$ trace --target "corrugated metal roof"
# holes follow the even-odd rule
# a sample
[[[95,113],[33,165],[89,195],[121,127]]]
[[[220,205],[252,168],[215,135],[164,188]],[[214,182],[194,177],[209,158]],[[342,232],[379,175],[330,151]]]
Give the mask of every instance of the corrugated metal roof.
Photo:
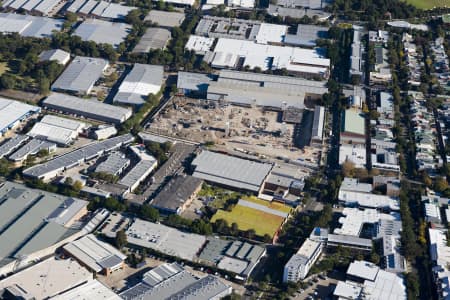
[[[118,92],[114,98],[114,102],[129,104],[140,105],[144,103],[146,99],[145,98],[150,94],[158,94],[163,83],[163,79],[164,67],[159,65],[135,64],[133,68],[120,85]]]
[[[112,123],[121,123],[131,117],[132,110],[104,103],[97,100],[84,99],[59,93],[53,93],[43,101],[43,106],[69,113],[80,115],[89,118]]]
[[[272,168],[271,164],[260,163],[209,151],[203,151],[200,155],[195,158],[192,164],[196,168],[193,176],[210,181],[227,185],[237,188],[244,189],[256,192],[259,191],[260,187]]]
[[[180,26],[183,21],[185,17],[185,13],[175,12],[160,11],[158,10],[152,9],[145,18],[144,20],[147,21],[151,21],[152,23],[156,23],[160,26],[165,27],[173,27]]]
[[[24,170],[23,172],[25,175],[39,178],[49,173],[55,172],[59,170],[71,168],[83,161],[92,159],[108,151],[114,150],[124,144],[132,142],[134,138],[131,134],[127,134],[99,142],[95,142],[68,153],[55,158],[42,164],[37,165]]]
[[[104,60],[104,59],[87,57],[77,56],[73,60],[65,70],[52,85],[52,90],[62,90],[85,94],[89,93],[97,80],[101,77],[103,72],[108,65],[108,61]]]
[[[80,24],[75,31],[74,35],[80,36],[83,41],[93,41],[97,43],[103,43],[112,45],[114,47],[118,47],[121,42],[123,42],[131,30],[131,25],[123,23],[114,23],[96,19],[89,19]]]

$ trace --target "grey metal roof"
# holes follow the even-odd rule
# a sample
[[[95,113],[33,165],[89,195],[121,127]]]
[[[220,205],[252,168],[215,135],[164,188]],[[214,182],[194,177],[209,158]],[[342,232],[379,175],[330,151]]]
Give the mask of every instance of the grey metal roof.
[[[216,277],[211,275],[200,278],[195,277],[194,275],[184,269],[176,263],[168,264],[167,263],[157,267],[150,271],[144,274],[144,278],[141,282],[120,294],[122,298],[127,300],[136,299],[144,300],[157,299],[177,299],[208,300],[231,293],[231,287],[225,284]]]
[[[174,300],[178,299],[191,300],[205,300],[214,299],[217,297],[221,297],[221,298],[225,295],[231,294],[232,288],[224,283],[218,278],[212,275],[208,275],[204,277],[193,283],[182,290],[175,294],[171,295],[169,299]]]
[[[97,7],[91,12],[95,15],[97,15],[100,17],[110,19],[123,19],[127,16],[130,11],[138,8],[131,6],[126,6],[116,3],[108,3],[107,1],[108,5],[103,10],[99,9],[104,6],[98,5],[100,6],[98,10]]]
[[[326,27],[314,25],[310,25],[298,24],[297,33],[295,34],[286,34],[284,41],[285,43],[295,45],[312,47],[316,45],[316,39],[324,39],[328,38],[328,33],[329,27]]]
[[[45,15],[49,14],[52,10],[60,1],[58,0],[44,0],[40,2],[33,10],[41,13],[44,15]]]
[[[325,110],[323,106],[317,106],[315,107],[313,123],[312,132],[311,136],[314,138],[322,139],[323,135],[324,121],[325,114]]]
[[[104,59],[87,57],[77,56],[73,60],[63,73],[58,78],[52,85],[52,90],[59,90],[68,91],[85,94],[89,93],[97,80],[101,77],[103,72],[108,65],[108,61],[104,60]]]
[[[60,49],[50,49],[52,50],[47,50],[40,53],[39,57],[40,61],[49,61],[56,60],[58,63],[63,64],[64,61],[69,58],[70,60],[70,53],[62,50]]]
[[[210,82],[217,80],[218,76],[211,74],[198,73],[186,72],[178,72],[177,83],[177,89],[183,89],[187,90],[194,91],[206,92],[208,88]]]
[[[222,96],[227,100],[233,103],[248,105],[266,106],[280,108],[289,106],[299,108],[304,108],[304,102],[305,94],[310,94],[321,95],[327,92],[326,82],[322,81],[315,81],[286,76],[271,75],[225,70],[221,70],[218,81],[216,82],[210,82],[208,89],[208,99],[214,99],[215,94]]]
[[[200,186],[202,184],[203,180],[191,176],[185,175],[187,176],[177,176],[171,179],[151,202],[151,205],[159,209],[171,212],[177,213],[179,208],[183,206],[187,199],[189,199],[193,194]]]
[[[174,262],[175,263],[167,264],[163,264],[151,270],[144,274],[144,277],[142,281],[149,285],[150,287],[154,287],[170,277],[183,271],[184,270],[178,263]]]
[[[171,32],[168,30],[163,28],[149,27],[141,38],[138,43],[133,50],[134,53],[146,53],[153,49],[164,49],[171,37]]]
[[[14,151],[18,148],[29,139],[29,137],[25,135],[15,135],[15,136],[0,145],[0,158],[2,158],[8,155]]]
[[[180,26],[183,21],[185,17],[185,13],[175,12],[160,11],[158,10],[152,9],[145,18],[144,20],[147,21],[151,21],[152,23],[156,23],[160,26],[165,27],[173,27]]]
[[[109,44],[114,47],[118,47],[121,42],[123,42],[131,30],[131,26],[127,24],[123,23],[114,23],[106,21],[95,19],[89,19],[80,24],[75,31],[74,35],[80,36],[83,41],[93,41],[100,44]]]
[[[26,159],[29,155],[33,155],[37,154],[40,150],[49,150],[52,148],[56,148],[56,144],[44,140],[38,139],[32,139],[24,145],[19,149],[7,158],[11,159],[9,160],[18,161],[22,161]]]
[[[0,235],[0,259],[15,257],[22,255],[31,254],[32,252],[46,248],[52,245],[56,242],[67,236],[67,228],[46,218],[65,201],[67,197],[38,190],[30,189],[20,184],[9,182],[5,182],[0,187],[0,213],[6,215],[1,219],[2,225],[2,229]],[[88,203],[83,201],[85,207]],[[69,231],[70,234],[75,231]]]
[[[103,269],[116,267],[123,262],[126,256],[112,246],[100,240],[92,234],[89,234],[64,246],[64,250],[68,252],[77,259],[94,271],[99,272]]]
[[[126,186],[129,188],[133,188],[132,187],[140,182],[145,179],[146,175],[148,175],[156,166],[156,160],[153,161],[149,160],[140,160],[119,182],[119,184]]]
[[[84,3],[84,4],[78,11],[78,13],[87,14],[89,14],[99,2],[94,0],[89,0]]]
[[[126,158],[124,154],[119,152],[113,152],[108,156],[106,160],[102,162],[96,167],[95,171],[98,172],[102,172],[115,175],[119,175],[130,163],[130,160]]]
[[[344,244],[357,246],[372,247],[372,240],[370,239],[361,238],[349,235],[329,234],[328,235],[328,242],[331,243]]]
[[[76,13],[83,5],[86,1],[87,0],[74,0],[67,9],[67,11],[74,13]]]
[[[127,75],[121,84],[117,93],[114,98],[114,102],[129,104],[140,105],[144,103],[148,95],[152,94],[156,95],[160,90],[163,83],[164,71],[164,67],[160,65],[134,64],[133,68]]]
[[[53,31],[61,31],[64,21],[65,20],[59,19],[54,19],[43,17],[39,17],[27,15],[14,14],[10,13],[0,13],[0,32],[9,33],[16,32],[23,36],[34,37],[38,38],[49,37],[53,36]]]
[[[97,100],[84,99],[64,94],[57,93],[53,93],[43,101],[44,108],[45,107],[53,109],[67,113],[80,115],[84,117],[111,123],[122,123],[132,116],[132,110],[125,108],[103,103]]]
[[[230,241],[220,239],[216,238],[208,238],[206,246],[202,249],[202,251],[199,255],[199,259],[202,260],[216,264],[217,264],[220,259],[222,258],[226,251],[226,250],[232,242]]]
[[[95,142],[63,155],[57,157],[47,162],[29,168],[24,170],[22,174],[29,176],[38,178],[44,176],[48,173],[52,173],[61,170],[71,168],[86,160],[92,159],[106,152],[116,149],[125,144],[132,142],[135,138],[130,134],[124,135],[105,140],[106,141]]]
[[[192,164],[195,168],[194,177],[200,178],[209,181],[230,186],[235,188],[258,192],[262,184],[272,167],[272,164],[261,163],[230,156],[209,151],[202,151],[194,160]]]

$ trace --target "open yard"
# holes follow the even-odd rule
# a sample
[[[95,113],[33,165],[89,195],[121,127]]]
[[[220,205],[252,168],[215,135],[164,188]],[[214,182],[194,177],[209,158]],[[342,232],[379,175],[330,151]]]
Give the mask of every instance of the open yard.
[[[226,220],[228,224],[237,223],[239,230],[245,231],[253,228],[258,236],[263,236],[266,234],[273,237],[284,221],[291,208],[280,203],[266,201],[254,198],[243,198],[246,200],[240,202],[234,206],[231,212],[223,210],[218,210],[211,220],[211,222],[215,222],[215,220],[222,219]]]
[[[418,8],[423,9],[431,9],[437,7],[450,7],[450,0],[406,0],[406,2]]]

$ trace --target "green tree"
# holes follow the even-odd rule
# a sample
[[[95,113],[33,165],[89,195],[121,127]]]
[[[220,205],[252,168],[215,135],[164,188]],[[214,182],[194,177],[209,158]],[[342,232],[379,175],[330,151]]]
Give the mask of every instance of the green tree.
[[[142,205],[139,211],[139,213],[140,217],[146,220],[154,222],[158,221],[160,217],[159,212],[157,209],[147,204],[143,204],[145,205]]]
[[[126,234],[124,230],[123,229],[118,231],[117,231],[115,239],[115,243],[118,249],[121,249],[128,243]]]

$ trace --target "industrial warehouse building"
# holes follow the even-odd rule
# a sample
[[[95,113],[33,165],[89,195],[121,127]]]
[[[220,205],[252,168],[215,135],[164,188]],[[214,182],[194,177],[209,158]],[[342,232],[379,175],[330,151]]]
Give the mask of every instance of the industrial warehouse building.
[[[64,298],[59,298],[59,295],[90,282],[94,281],[93,274],[83,267],[76,261],[72,259],[63,260],[51,257],[10,276],[0,281],[0,298],[5,299],[66,299]]]
[[[225,70],[220,70],[219,75],[179,72],[177,86],[178,90],[186,95],[190,95],[202,97],[205,95],[208,100],[247,106],[261,106],[278,110],[284,110],[289,107],[301,109],[305,108],[304,100],[320,98],[328,89],[325,81],[313,81],[294,77],[282,76]]]
[[[259,193],[263,184],[272,168],[271,164],[257,162],[209,151],[203,151],[196,157],[192,163],[195,169],[193,176],[209,182],[235,189],[245,191],[249,191],[255,193]]]
[[[97,19],[88,19],[78,26],[75,31],[74,35],[78,36],[84,41],[92,41],[99,44],[108,44],[116,48],[118,47],[120,43],[124,42],[127,36],[131,32],[132,26],[124,23],[110,22]]]
[[[76,13],[81,15],[88,16],[93,16],[105,19],[107,20],[124,19],[128,14],[131,10],[136,9],[136,7],[130,6],[126,6],[115,3],[105,1],[83,0],[74,0],[67,9],[68,12]]]
[[[144,104],[149,94],[157,95],[160,92],[163,82],[164,67],[159,65],[134,64],[133,68],[127,75],[121,84],[114,98],[114,102],[130,105],[140,105]]]
[[[27,119],[32,115],[40,113],[41,109],[40,107],[30,105],[20,102],[0,97],[0,135],[3,135],[10,130],[16,126],[21,122]]]
[[[132,113],[131,109],[116,106],[100,102],[97,100],[84,99],[77,97],[59,93],[53,93],[42,102],[45,108],[54,110],[68,114],[73,114],[87,118],[104,122],[119,124],[124,122],[131,117]]]
[[[136,218],[126,232],[128,243],[132,245],[151,249],[162,253],[168,255],[191,261],[195,259],[198,253],[205,243],[206,239],[205,236],[181,231],[177,229],[160,224],[144,221]]]
[[[61,174],[66,170],[74,167],[84,162],[97,158],[105,153],[112,151],[132,142],[135,138],[130,134],[126,134],[121,136],[116,137],[102,141],[89,144],[76,150],[62,155],[41,164],[28,168],[23,171],[24,176],[41,179],[42,180],[47,181],[55,177],[59,174]]]
[[[85,283],[56,296],[50,299],[57,300],[64,300],[85,299],[92,299],[115,300],[122,300],[119,295],[115,294],[110,288],[105,286],[100,281],[96,280],[91,280]]]
[[[0,275],[8,273],[17,267],[26,266],[28,262],[50,255],[60,246],[83,235],[84,231],[73,226],[77,221],[87,213],[87,201],[77,199],[28,188],[23,185],[5,181],[0,187],[0,246]]]
[[[41,0],[43,1],[35,0],[7,0],[2,3],[2,7],[6,9],[12,9],[17,10],[22,9],[32,13],[46,16],[50,16],[56,13],[58,9],[58,6],[61,2],[61,0]]]
[[[16,162],[22,162],[26,160],[30,155],[37,155],[41,150],[45,150],[48,153],[52,152],[56,150],[56,144],[44,140],[38,139],[32,139],[22,146],[15,152],[8,157],[9,160]]]
[[[185,208],[189,206],[200,190],[202,186],[203,180],[187,175],[184,176],[180,175],[171,179],[150,203],[151,205],[164,213],[171,213],[179,214],[183,212]]]
[[[137,284],[121,293],[122,299],[129,300],[177,299],[196,300],[207,300],[220,299],[232,293],[232,287],[223,283],[219,278],[212,275],[208,275],[199,278],[186,270],[180,265],[176,263],[165,263],[145,273],[141,281]]]
[[[0,158],[2,158],[10,154],[14,151],[21,147],[23,144],[29,140],[29,137],[25,135],[15,135],[15,136],[9,139],[2,144],[0,146]]]
[[[123,268],[126,255],[122,254],[121,252],[110,245],[97,239],[93,234],[90,234],[68,244],[63,247],[64,252],[72,256],[80,262],[80,264],[86,267],[93,272],[108,275],[115,271],[119,270]]]
[[[363,115],[359,110],[355,109],[348,109],[343,112],[342,125],[341,131],[340,138],[341,143],[346,144],[365,144],[366,140],[365,123],[365,119]]]
[[[53,36],[53,31],[61,31],[65,20],[59,19],[54,19],[43,17],[38,17],[34,16],[17,14],[9,13],[0,13],[0,32],[5,34],[12,33],[17,33],[22,36],[27,37],[44,38]],[[16,2],[22,1],[21,0],[17,0]]]
[[[95,172],[99,172],[113,175],[118,176],[130,165],[130,160],[122,153],[117,151],[110,154],[105,161],[102,162],[96,167]]]
[[[209,85],[211,81],[216,81],[218,76],[213,74],[198,73],[186,72],[178,72],[177,81],[177,86],[178,92],[183,94],[187,96],[197,96],[206,97]]]
[[[100,58],[96,58],[77,56],[73,60],[63,73],[58,78],[53,84],[51,88],[54,91],[58,91],[67,92],[72,94],[85,95],[89,94],[97,80],[101,77],[108,66],[108,61]]]
[[[42,139],[62,145],[66,146],[72,143],[78,136],[83,130],[87,126],[84,123],[70,119],[60,117],[51,115],[45,115],[40,122],[36,123],[33,128],[26,134],[32,137]]]
[[[203,262],[214,265],[221,269],[229,271],[245,279],[249,277],[254,269],[266,252],[264,247],[240,241],[224,240],[216,238],[209,238],[206,244],[199,255],[199,259]]]
[[[185,18],[185,14],[184,13],[176,12],[171,12],[156,10],[151,10],[145,18],[144,21],[150,21],[154,24],[156,24],[160,27],[164,27],[168,28],[177,27],[181,25]]]
[[[141,38],[138,43],[133,50],[134,53],[146,53],[150,51],[150,50],[161,49],[161,50],[165,49],[168,43],[171,38],[171,33],[169,30],[164,28],[151,27],[146,30],[144,35]]]
[[[307,78],[313,78],[328,79],[330,71],[330,60],[323,55],[319,49],[305,49],[287,46],[283,46],[260,44],[252,41],[223,38],[219,38],[213,52],[206,54],[204,60],[212,65],[212,67],[221,69],[226,68],[235,69],[235,68],[247,66],[252,69],[257,67],[264,71],[269,70],[285,69],[289,72]],[[198,50],[193,46],[194,51]]]
[[[70,60],[70,53],[59,49],[53,49],[49,50],[46,50],[40,53],[39,57],[39,61],[56,61],[60,64],[62,65],[66,65]]]

